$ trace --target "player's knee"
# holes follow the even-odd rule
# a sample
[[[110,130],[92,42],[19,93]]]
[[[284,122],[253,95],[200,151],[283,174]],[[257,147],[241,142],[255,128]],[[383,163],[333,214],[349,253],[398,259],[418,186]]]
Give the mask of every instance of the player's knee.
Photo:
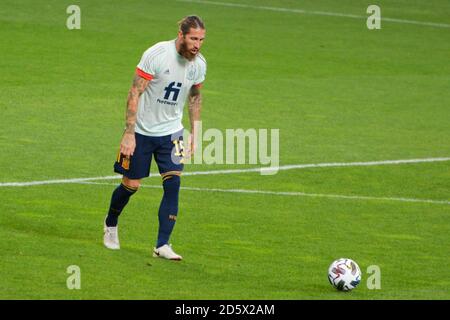
[[[138,190],[140,186],[140,179],[130,179],[126,177],[123,177],[122,182],[124,185],[132,189]]]
[[[180,187],[180,175],[178,174],[169,174],[162,177],[163,181],[163,186],[165,191],[178,191]]]

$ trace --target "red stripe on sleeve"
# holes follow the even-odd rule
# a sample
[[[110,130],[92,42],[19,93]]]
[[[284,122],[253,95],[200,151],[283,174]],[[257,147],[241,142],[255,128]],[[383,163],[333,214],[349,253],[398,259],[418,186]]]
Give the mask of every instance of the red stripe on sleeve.
[[[155,77],[154,76],[150,74],[145,72],[142,70],[138,68],[136,68],[136,74],[147,80],[151,80]]]
[[[199,83],[199,84],[192,85],[198,89],[202,88],[203,87],[203,83]]]

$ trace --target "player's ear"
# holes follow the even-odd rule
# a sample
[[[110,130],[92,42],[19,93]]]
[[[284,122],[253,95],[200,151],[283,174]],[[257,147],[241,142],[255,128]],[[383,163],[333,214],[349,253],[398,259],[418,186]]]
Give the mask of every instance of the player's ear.
[[[178,33],[178,39],[179,39],[183,38],[183,34],[181,30],[179,30]]]

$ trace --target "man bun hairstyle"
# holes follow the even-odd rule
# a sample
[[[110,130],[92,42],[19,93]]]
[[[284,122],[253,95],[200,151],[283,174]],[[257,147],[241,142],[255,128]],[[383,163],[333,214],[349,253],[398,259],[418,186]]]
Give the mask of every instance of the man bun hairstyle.
[[[196,28],[205,29],[204,23],[200,17],[195,15],[191,15],[193,16],[187,16],[178,22],[179,26],[179,30],[182,32],[183,36],[190,32],[190,28],[198,29]]]

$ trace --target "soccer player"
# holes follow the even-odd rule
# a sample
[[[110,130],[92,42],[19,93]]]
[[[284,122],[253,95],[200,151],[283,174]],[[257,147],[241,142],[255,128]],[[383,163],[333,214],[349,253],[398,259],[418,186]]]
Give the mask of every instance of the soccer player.
[[[182,117],[184,104],[188,100],[191,129],[191,138],[185,151],[193,154],[195,147],[195,121],[199,121],[202,102],[200,90],[206,74],[206,60],[199,52],[205,38],[205,25],[198,16],[187,16],[179,22],[179,31],[176,39],[157,43],[145,51],[137,67],[133,82],[128,95],[126,114],[126,125],[117,159],[114,165],[114,171],[123,175],[121,183],[113,192],[108,213],[104,223],[104,245],[110,249],[120,249],[118,234],[118,218],[131,197],[138,190],[142,178],[149,177],[152,154],[157,164],[162,180],[164,193],[159,209],[159,228],[156,245],[152,256],[181,261],[182,257],[174,252],[169,241],[178,213],[178,198],[180,186],[180,178],[183,168],[182,158],[184,154]]]

